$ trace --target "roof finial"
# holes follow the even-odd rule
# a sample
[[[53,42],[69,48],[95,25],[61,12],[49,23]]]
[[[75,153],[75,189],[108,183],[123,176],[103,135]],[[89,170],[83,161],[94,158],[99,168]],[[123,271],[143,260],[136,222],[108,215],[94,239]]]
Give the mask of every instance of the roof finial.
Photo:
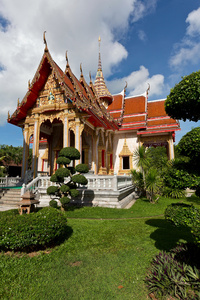
[[[127,81],[126,82],[125,80],[126,84],[124,88],[124,94],[126,92],[127,86],[128,86]]]
[[[91,72],[91,70],[89,73],[90,81],[91,84],[92,82]]]
[[[82,63],[80,63],[80,68],[81,76],[83,76],[82,65]]]
[[[68,50],[66,50],[66,58],[67,66],[65,67],[69,67],[68,57],[67,54]]]
[[[101,38],[100,35],[98,40],[99,42],[99,57],[98,66],[98,70],[102,70],[101,57],[100,48]]]
[[[44,31],[43,36],[43,38],[45,46],[45,51],[48,51],[46,38],[45,35],[46,31]]]
[[[20,107],[20,102],[18,97],[17,103],[17,107]]]
[[[148,96],[150,89],[150,84],[148,82],[148,87],[146,91],[147,96]]]

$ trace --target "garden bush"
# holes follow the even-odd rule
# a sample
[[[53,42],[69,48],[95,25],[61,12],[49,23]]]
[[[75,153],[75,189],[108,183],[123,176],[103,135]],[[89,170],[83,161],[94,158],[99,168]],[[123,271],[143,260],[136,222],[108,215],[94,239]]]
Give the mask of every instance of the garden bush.
[[[47,247],[61,242],[65,238],[66,238],[69,232],[69,228],[67,225],[67,220],[64,214],[60,211],[50,207],[47,207],[42,209],[35,213],[21,215],[12,213],[12,216],[6,213],[0,215],[0,250],[7,251],[7,250],[22,251],[30,251],[43,249]]]
[[[51,195],[51,200],[60,201],[61,206],[61,210],[66,210],[71,199],[79,196],[79,191],[77,190],[78,184],[87,185],[88,181],[82,173],[86,173],[90,170],[86,164],[79,164],[74,167],[67,165],[72,161],[74,164],[76,160],[80,159],[80,152],[76,148],[70,147],[65,147],[59,152],[59,156],[56,163],[63,166],[57,169],[50,179],[51,181],[56,183],[58,186],[51,186],[47,188],[47,194]]]
[[[145,280],[150,293],[154,295],[154,298],[159,299],[175,299],[189,299],[193,300],[196,299],[200,299],[200,273],[197,267],[190,265],[186,263],[188,252],[187,245],[181,245],[172,250],[171,253],[161,252],[153,258],[153,260],[149,269],[148,274]]]
[[[183,203],[173,203],[167,207],[165,211],[165,219],[171,222],[176,226],[189,226],[189,227],[193,226],[194,222],[196,222],[196,220],[200,220],[200,211],[193,205],[191,205]]]

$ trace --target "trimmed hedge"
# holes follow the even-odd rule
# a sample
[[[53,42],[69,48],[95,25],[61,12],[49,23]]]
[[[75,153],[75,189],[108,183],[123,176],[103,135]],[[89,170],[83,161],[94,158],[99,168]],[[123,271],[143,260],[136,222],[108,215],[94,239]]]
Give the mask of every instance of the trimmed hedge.
[[[170,221],[171,222],[176,226],[189,226],[189,227],[193,226],[194,222],[196,222],[196,220],[200,220],[200,211],[193,205],[191,205],[183,203],[173,203],[167,207],[165,211],[165,219]]]
[[[35,213],[21,215],[17,214],[0,214],[0,250],[7,251],[7,250],[22,251],[30,251],[44,249],[48,246],[59,243],[66,238],[69,233],[69,228],[67,225],[67,220],[65,216],[62,212],[51,207],[47,207],[42,209]]]

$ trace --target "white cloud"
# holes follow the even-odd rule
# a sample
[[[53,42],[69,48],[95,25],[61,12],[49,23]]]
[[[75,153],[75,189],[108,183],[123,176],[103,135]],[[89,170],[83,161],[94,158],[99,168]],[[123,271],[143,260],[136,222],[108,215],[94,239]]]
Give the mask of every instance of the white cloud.
[[[195,10],[188,14],[186,21],[189,24],[187,28],[186,27],[186,32],[185,36],[180,43],[176,44],[174,48],[174,54],[171,56],[170,61],[170,65],[171,67],[180,68],[190,63],[195,64],[196,64],[200,63],[200,7],[196,10]]]
[[[171,59],[170,62],[171,66],[176,67],[182,66],[187,64],[188,63],[197,64],[200,60],[200,43],[196,43],[189,47],[184,47],[180,49],[179,50]]]
[[[53,58],[64,71],[65,67],[65,51],[68,50],[68,56],[70,65],[74,73],[78,78],[80,73],[79,68],[81,62],[86,79],[90,70],[93,76],[95,75],[98,61],[98,38],[100,34],[102,40],[101,49],[104,77],[108,76],[112,74],[112,68],[117,66],[120,62],[128,57],[128,53],[124,46],[117,41],[119,36],[128,30],[130,20],[135,21],[143,17],[151,11],[155,6],[157,0],[146,1],[132,0],[125,0],[121,1],[111,0],[86,0],[82,1],[76,0],[36,0],[32,1],[28,0],[0,0],[0,15],[6,21],[0,25],[0,66],[3,66],[3,71],[0,67],[0,103],[2,108],[0,112],[0,125],[6,122],[7,115],[7,111],[14,112],[18,97],[21,101],[27,90],[28,84],[28,80],[32,79],[38,66],[43,53],[44,46],[42,37],[45,30],[47,31],[46,37],[49,50]],[[139,79],[144,80],[149,76],[132,80],[132,73],[129,77],[129,81],[136,80],[140,84]],[[140,74],[142,70],[135,72]]]
[[[142,30],[139,30],[138,32],[138,36],[141,41],[145,42],[147,39],[146,33]]]
[[[115,94],[116,92],[116,94],[122,91],[124,87],[126,82],[128,84],[126,96],[143,94],[147,89],[148,88],[148,84],[150,84],[150,95],[153,96],[161,95],[165,87],[164,82],[164,76],[160,74],[155,75],[151,77],[150,78],[148,69],[143,66],[140,66],[140,70],[132,72],[131,74],[123,78],[113,80],[109,82],[108,83],[108,88],[109,86],[111,92]]]
[[[186,20],[187,23],[189,23],[189,26],[187,28],[187,34],[189,35],[193,35],[191,36],[198,34],[200,34],[200,6],[198,9],[191,12],[188,16]]]

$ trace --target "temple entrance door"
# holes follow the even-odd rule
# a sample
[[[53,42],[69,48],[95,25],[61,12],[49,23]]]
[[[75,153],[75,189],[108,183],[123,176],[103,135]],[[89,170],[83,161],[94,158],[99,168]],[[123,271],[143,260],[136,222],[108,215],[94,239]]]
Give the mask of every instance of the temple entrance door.
[[[63,125],[61,121],[57,119],[54,119],[52,123],[50,120],[47,120],[42,123],[40,127],[40,139],[39,146],[38,167],[38,173],[40,173],[44,175],[49,174],[47,175],[52,175],[58,167],[56,163],[57,158],[59,154],[59,152],[63,147]]]

